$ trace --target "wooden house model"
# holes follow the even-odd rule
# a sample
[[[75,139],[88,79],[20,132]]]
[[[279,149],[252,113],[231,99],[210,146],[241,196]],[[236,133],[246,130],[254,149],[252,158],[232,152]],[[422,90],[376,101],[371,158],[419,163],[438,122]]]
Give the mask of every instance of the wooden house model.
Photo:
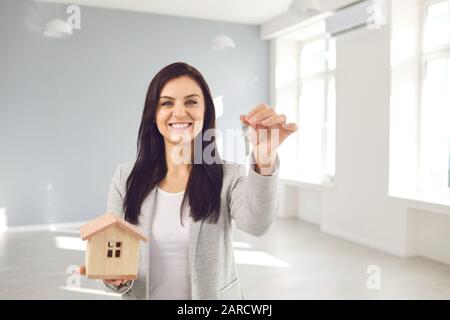
[[[87,240],[87,244],[85,260],[86,268],[85,272],[87,277],[93,279],[136,279],[137,277],[139,254],[139,240],[147,242],[147,238],[137,230],[135,226],[127,222],[117,215],[111,213],[107,213],[81,226],[80,231],[82,240]]]

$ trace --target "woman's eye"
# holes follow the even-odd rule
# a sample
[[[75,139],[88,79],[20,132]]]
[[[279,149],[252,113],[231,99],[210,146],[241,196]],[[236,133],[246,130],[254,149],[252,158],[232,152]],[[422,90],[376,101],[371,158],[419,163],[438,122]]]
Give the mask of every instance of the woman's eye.
[[[161,103],[162,106],[171,106],[172,104],[172,102],[168,101]],[[190,100],[188,101],[187,102],[188,105],[193,105],[197,104],[197,102],[192,100]]]

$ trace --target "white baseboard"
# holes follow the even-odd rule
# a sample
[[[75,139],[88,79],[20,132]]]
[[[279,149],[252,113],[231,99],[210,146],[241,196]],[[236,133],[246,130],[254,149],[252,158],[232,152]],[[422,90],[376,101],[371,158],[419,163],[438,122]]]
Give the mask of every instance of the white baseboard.
[[[383,252],[404,258],[412,256],[407,252],[406,248],[402,248],[398,247],[376,240],[360,236],[361,235],[352,234],[329,226],[321,225],[320,230],[328,234],[342,238],[356,243],[362,245],[375,249],[379,250]]]
[[[59,229],[78,228],[83,224],[86,222],[84,221],[82,222],[73,222],[61,223],[43,224],[29,225],[17,226],[7,227],[6,230],[3,230],[2,233],[21,233],[30,232],[53,231],[58,231]]]

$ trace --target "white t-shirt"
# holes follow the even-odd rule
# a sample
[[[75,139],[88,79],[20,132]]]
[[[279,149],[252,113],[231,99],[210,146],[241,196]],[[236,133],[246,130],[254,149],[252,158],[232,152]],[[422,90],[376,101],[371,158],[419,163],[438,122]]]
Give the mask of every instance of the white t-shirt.
[[[158,300],[165,299],[172,299],[187,300],[191,299],[191,292],[189,262],[188,249],[188,240],[190,219],[188,206],[183,215],[183,227],[180,221],[180,207],[184,195],[184,191],[176,193],[169,193],[157,187],[156,206],[152,222],[149,242],[150,252],[150,268],[149,281],[150,299]]]

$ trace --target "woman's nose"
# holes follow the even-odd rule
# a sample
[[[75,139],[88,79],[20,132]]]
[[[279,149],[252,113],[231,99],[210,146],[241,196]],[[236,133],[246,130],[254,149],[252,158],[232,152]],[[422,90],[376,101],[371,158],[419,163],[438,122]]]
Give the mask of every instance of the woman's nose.
[[[187,115],[186,113],[186,109],[183,103],[176,103],[173,110],[173,115],[176,117],[182,117]]]

